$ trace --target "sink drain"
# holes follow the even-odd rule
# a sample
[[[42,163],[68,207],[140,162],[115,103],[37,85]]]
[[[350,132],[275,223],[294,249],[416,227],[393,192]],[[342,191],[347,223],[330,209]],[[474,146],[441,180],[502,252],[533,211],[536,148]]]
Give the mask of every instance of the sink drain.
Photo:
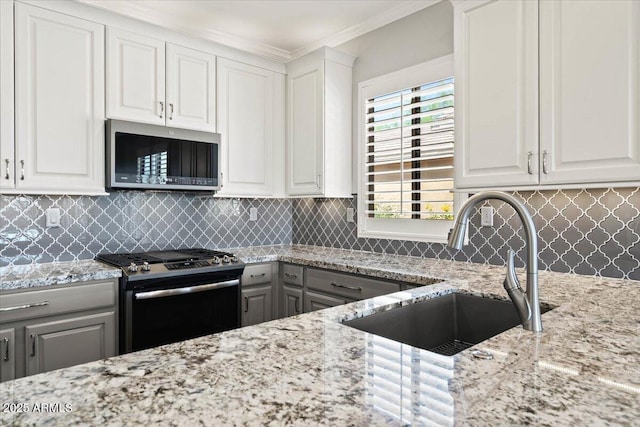
[[[474,344],[458,340],[454,340],[428,350],[436,353],[447,356],[452,356],[456,354],[473,346]]]

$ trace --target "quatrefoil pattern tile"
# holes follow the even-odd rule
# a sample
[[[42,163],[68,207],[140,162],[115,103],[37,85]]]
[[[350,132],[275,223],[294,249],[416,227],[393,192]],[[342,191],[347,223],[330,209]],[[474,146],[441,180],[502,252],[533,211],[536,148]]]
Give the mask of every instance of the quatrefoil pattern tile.
[[[609,188],[604,189],[519,192],[513,193],[525,202],[533,216],[538,230],[539,264],[540,269],[562,272],[640,280],[640,188]],[[480,227],[479,210],[471,218],[469,244],[460,252],[452,253],[444,245],[407,241],[357,238],[357,224],[346,223],[346,208],[358,209],[355,199],[300,199],[293,202],[293,243],[317,245],[435,258],[460,260],[486,264],[503,265],[507,249],[516,251],[517,266],[524,266],[526,251],[523,231],[517,215],[511,207],[501,202],[489,202],[495,208],[494,227]]]
[[[186,247],[229,248],[257,245],[291,244],[292,226],[291,201],[278,199],[227,199],[207,197],[199,198],[187,193],[112,192],[109,196],[94,197],[76,196],[0,196],[0,265],[36,263],[90,259],[103,252],[127,252]],[[45,228],[45,210],[50,207],[61,208],[61,228]],[[249,210],[252,206],[258,208],[258,221],[249,221]]]

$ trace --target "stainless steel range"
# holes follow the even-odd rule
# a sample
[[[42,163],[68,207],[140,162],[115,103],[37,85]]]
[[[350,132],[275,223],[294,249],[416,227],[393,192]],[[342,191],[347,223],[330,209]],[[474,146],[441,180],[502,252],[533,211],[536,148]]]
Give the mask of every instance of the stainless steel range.
[[[122,268],[123,274],[120,280],[120,337],[119,354],[126,353],[236,328],[240,326],[240,279],[245,265],[230,253],[201,249],[178,249],[174,250],[134,253],[98,254],[97,260]]]

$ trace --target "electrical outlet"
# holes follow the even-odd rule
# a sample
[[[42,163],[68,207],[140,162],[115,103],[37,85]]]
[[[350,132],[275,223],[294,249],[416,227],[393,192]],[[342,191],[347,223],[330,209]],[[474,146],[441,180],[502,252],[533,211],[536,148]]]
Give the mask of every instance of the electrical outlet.
[[[346,211],[346,221],[349,223],[354,223],[354,209],[352,208],[347,208]]]
[[[61,225],[60,221],[61,217],[61,213],[59,208],[49,208],[45,211],[46,221],[46,227],[49,228],[56,227],[60,227]]]
[[[492,206],[485,206],[481,207],[481,226],[484,226],[493,227],[493,223],[494,209]]]
[[[255,207],[251,207],[249,210],[249,220],[252,221],[257,221],[258,211],[259,210]]]

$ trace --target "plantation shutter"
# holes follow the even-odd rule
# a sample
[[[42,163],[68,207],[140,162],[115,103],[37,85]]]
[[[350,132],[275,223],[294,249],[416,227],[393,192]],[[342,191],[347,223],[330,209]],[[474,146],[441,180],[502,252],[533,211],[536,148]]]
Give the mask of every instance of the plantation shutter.
[[[366,184],[367,216],[373,218],[453,219],[453,185],[454,127],[454,86],[453,77],[372,98],[366,101],[365,180]]]

